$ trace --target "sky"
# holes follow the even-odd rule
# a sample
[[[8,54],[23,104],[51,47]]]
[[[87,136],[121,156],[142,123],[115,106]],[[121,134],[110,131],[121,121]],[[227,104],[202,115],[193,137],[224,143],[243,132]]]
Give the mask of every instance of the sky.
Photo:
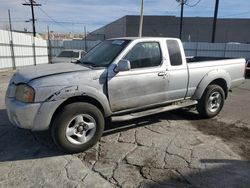
[[[84,33],[84,26],[86,26],[88,32],[93,31],[117,19],[126,15],[140,15],[140,6],[141,0],[65,0],[35,0],[38,3],[43,5],[35,8],[36,27],[38,32],[43,33],[47,31],[47,25],[54,31],[60,33]],[[26,27],[30,32],[32,29],[31,22],[24,22],[31,19],[31,10],[29,6],[21,5],[29,0],[0,0],[0,29],[8,28],[8,9],[10,10],[11,14],[13,29],[20,30],[24,30]],[[250,18],[250,0],[220,0],[218,18]],[[163,15],[180,16],[180,7],[176,0],[144,0],[144,15]],[[185,6],[184,11],[184,16],[191,17],[213,17],[214,12],[215,0],[186,0],[189,6]],[[197,3],[197,6],[191,7]]]

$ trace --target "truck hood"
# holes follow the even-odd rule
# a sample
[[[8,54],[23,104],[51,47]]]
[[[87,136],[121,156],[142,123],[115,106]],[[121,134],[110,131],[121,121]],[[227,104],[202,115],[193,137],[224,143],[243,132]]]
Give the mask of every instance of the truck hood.
[[[31,67],[19,69],[15,74],[12,79],[12,80],[15,84],[22,83],[27,83],[30,81],[35,79],[44,77],[58,74],[74,72],[85,71],[90,70],[90,68],[88,68],[79,64],[67,63],[61,63],[57,64],[47,64],[39,65]]]
[[[73,59],[74,58],[61,57],[58,57],[54,58],[50,61],[53,63],[70,63]]]

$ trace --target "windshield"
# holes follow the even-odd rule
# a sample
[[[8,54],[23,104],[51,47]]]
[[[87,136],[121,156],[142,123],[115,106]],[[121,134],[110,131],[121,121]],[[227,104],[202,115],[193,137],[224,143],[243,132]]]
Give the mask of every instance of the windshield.
[[[74,58],[78,58],[79,56],[79,52],[71,51],[63,51],[57,56],[59,57]]]
[[[97,67],[107,67],[118,55],[125,47],[129,44],[130,40],[122,40],[118,39],[120,40],[110,40],[104,41],[99,44],[90,51],[80,60],[83,64],[88,64]]]

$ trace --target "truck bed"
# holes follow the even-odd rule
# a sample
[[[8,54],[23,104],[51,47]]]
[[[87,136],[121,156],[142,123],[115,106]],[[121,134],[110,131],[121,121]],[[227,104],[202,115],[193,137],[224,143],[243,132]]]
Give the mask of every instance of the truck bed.
[[[245,59],[233,58],[223,58],[199,57],[195,57],[190,59],[188,60],[190,60],[187,65],[188,65],[189,73],[189,80],[188,95],[186,96],[192,96],[196,90],[196,88],[199,84],[199,83],[203,78],[205,76],[212,71],[220,70],[224,70],[228,75],[230,78],[231,84],[229,89],[233,87],[238,85],[244,81],[245,61]]]
[[[203,56],[205,57],[197,56],[189,56],[191,57],[186,57],[187,64],[188,63],[197,63],[206,61],[210,61],[223,60],[235,59],[237,58],[233,58],[217,57],[207,57]]]

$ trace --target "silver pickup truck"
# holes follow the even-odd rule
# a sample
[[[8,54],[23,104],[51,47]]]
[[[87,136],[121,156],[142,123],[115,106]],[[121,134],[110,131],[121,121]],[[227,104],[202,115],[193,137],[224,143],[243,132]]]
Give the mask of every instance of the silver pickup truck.
[[[173,38],[119,38],[104,41],[89,52],[77,63],[41,65],[19,70],[11,79],[6,96],[6,106],[8,115],[11,122],[18,127],[33,130],[50,130],[55,143],[65,152],[72,153],[86,150],[96,144],[103,132],[106,119],[117,121],[127,120],[184,107],[196,106],[200,115],[205,118],[215,117],[221,110],[230,90],[244,81],[245,59],[216,59],[195,57],[186,59],[181,41]]]

